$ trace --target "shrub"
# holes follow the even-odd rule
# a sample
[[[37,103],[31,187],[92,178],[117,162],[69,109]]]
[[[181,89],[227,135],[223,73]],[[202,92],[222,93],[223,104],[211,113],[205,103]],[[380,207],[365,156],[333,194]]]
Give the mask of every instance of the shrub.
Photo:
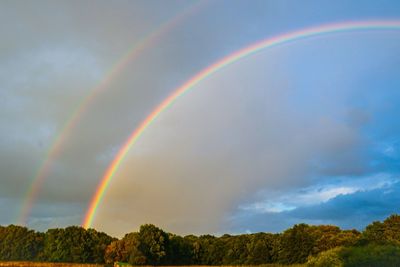
[[[312,257],[309,258],[306,265],[308,267],[340,267],[344,266],[343,261],[340,255],[340,251],[343,249],[340,247],[336,247],[338,248],[331,249],[320,253],[316,256]]]
[[[343,249],[340,253],[342,258],[344,262],[344,266],[349,267],[366,267],[364,266],[373,267],[395,267],[400,266],[400,247],[393,245],[368,245],[366,246],[350,247]]]

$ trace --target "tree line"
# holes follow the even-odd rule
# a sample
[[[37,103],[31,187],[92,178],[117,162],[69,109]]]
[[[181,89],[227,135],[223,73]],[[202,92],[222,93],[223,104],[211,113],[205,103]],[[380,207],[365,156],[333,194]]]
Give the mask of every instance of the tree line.
[[[234,235],[225,234],[219,237],[208,235],[197,236],[193,235],[181,236],[166,232],[151,224],[142,225],[138,232],[129,233],[119,240],[102,232],[75,226],[64,228],[50,229],[44,233],[34,231],[24,227],[12,225],[5,227],[0,227],[0,261],[14,261],[19,260],[34,261],[113,264],[115,262],[123,262],[135,265],[255,265],[271,263],[291,264],[308,262],[308,266],[366,266],[386,266],[381,263],[389,260],[389,266],[400,266],[400,215],[392,215],[382,222],[373,222],[362,232],[355,230],[341,230],[338,226],[326,225],[315,226],[304,224],[297,224],[281,233],[261,233]],[[375,261],[377,265],[370,264]]]
[[[104,233],[91,229],[87,230],[81,227],[75,226],[71,226],[64,229],[58,228],[54,229],[50,229],[45,233],[37,232],[21,226],[10,225],[6,227],[0,226],[0,261],[34,261],[57,262],[88,263],[104,263],[104,252],[109,244],[117,239],[111,237]]]

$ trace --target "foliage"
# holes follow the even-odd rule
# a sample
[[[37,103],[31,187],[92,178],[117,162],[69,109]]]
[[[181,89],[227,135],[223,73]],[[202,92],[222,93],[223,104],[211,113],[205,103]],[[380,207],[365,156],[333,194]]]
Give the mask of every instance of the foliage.
[[[343,260],[340,255],[340,253],[342,249],[341,247],[337,247],[320,253],[316,256],[310,257],[307,262],[306,266],[309,267],[340,267],[344,266]]]
[[[281,250],[279,254],[279,262],[286,264],[298,263],[302,263],[306,262],[307,258],[312,252],[316,239],[312,231],[312,227],[305,224],[298,224],[284,232],[281,238]]]
[[[126,235],[120,240],[113,241],[106,249],[104,258],[106,263],[111,264],[115,262],[130,262],[136,265],[146,264],[145,263],[144,255],[138,253],[138,248],[139,244],[138,233],[131,233]]]
[[[193,258],[194,256],[194,248],[190,240],[190,239],[182,237],[177,235],[171,234],[169,234],[169,244],[167,253],[167,257],[166,261],[168,265],[189,265],[195,262]]]
[[[40,257],[40,253],[43,247],[43,234],[30,230],[25,227],[11,225],[7,227],[0,227],[0,260],[6,261],[17,260],[28,260],[32,261],[36,260]]]
[[[342,258],[344,262],[344,267],[366,267],[364,266],[373,267],[395,267],[400,266],[400,247],[393,245],[373,245],[350,247],[346,248],[340,253]]]
[[[83,227],[72,226],[64,229],[57,228],[48,230],[45,234],[44,241],[44,246],[42,259],[47,261],[56,262],[95,263],[104,263],[104,252],[107,246],[112,242],[113,238],[103,233],[98,232],[93,229],[85,230]]]
[[[374,222],[366,227],[365,231],[363,232],[362,239],[362,243],[386,244],[400,245],[400,215],[392,215],[382,222]]]
[[[312,234],[314,237],[315,242],[312,251],[311,255],[317,255],[318,253],[342,246],[351,246],[357,244],[358,240],[360,239],[361,233],[356,230],[341,230],[339,227],[330,225],[322,225],[320,226],[312,226]]]
[[[122,239],[118,240],[95,230],[74,226],[63,228],[50,229],[45,233],[35,232],[24,227],[12,225],[5,227],[0,227],[0,260],[5,261],[20,260],[35,261],[89,263],[106,263],[111,265],[116,262],[128,263],[132,265],[254,265],[283,264],[296,264],[305,263],[308,258],[307,266],[400,266],[400,216],[392,215],[382,222],[373,222],[361,233],[355,230],[341,230],[338,226],[326,225],[315,226],[304,224],[297,224],[280,234],[262,233],[235,235],[225,235],[218,237],[211,235],[189,235],[184,237],[166,232],[151,224],[142,225],[139,231],[127,234]]]
[[[159,265],[165,262],[169,240],[168,234],[159,228],[151,224],[141,225],[138,235],[139,244],[138,245],[138,252],[144,255],[145,259],[145,264],[152,265]]]
[[[125,235],[125,237],[120,240],[112,242],[106,249],[104,257],[106,263],[121,262],[127,262],[133,265],[158,265],[167,263],[167,253],[169,249],[172,258],[172,252],[169,246],[169,235],[155,226],[150,224],[147,224],[140,227],[140,231],[137,233],[132,233]],[[176,245],[176,239],[173,244]]]

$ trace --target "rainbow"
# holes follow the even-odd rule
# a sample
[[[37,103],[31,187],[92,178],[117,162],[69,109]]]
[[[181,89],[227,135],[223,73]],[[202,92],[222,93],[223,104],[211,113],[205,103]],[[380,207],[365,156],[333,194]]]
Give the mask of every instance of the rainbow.
[[[36,173],[25,195],[26,195],[17,219],[17,224],[21,225],[25,225],[34,203],[43,184],[51,169],[52,163],[59,155],[66,141],[70,136],[73,130],[77,125],[88,108],[97,96],[102,92],[109,88],[111,84],[126,67],[131,62],[141,54],[145,50],[154,45],[166,34],[175,28],[190,16],[204,7],[207,2],[203,1],[198,1],[186,8],[179,14],[173,17],[164,23],[137,42],[113,65],[107,73],[104,79],[101,80],[99,84],[90,90],[90,92],[77,106],[63,126],[61,130],[54,140],[46,154],[42,163]]]
[[[201,71],[192,77],[179,87],[177,88],[152,111],[131,134],[119,151],[105,172],[92,198],[82,224],[85,229],[91,227],[92,223],[98,207],[101,202],[105,192],[120,166],[124,160],[128,152],[141,136],[147,127],[153,123],[161,113],[169,107],[181,96],[186,93],[196,85],[223,68],[237,61],[262,50],[302,39],[328,34],[355,31],[368,30],[400,30],[400,20],[381,20],[377,21],[371,21],[349,22],[337,23],[302,29],[297,31],[287,33],[259,41],[235,52],[219,60]]]

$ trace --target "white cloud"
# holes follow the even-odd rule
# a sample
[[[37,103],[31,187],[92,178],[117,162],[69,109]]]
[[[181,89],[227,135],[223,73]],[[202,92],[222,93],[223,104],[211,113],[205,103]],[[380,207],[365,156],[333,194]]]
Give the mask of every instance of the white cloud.
[[[331,183],[317,184],[305,188],[301,188],[291,192],[283,192],[281,195],[273,197],[269,196],[269,192],[263,193],[268,196],[265,201],[260,201],[245,205],[239,206],[239,210],[259,213],[278,212],[290,211],[298,208],[320,204],[328,201],[340,195],[346,195],[358,192],[364,192],[377,189],[388,188],[393,184],[399,181],[399,179],[391,176],[390,174],[381,173],[360,178],[354,177],[341,177],[333,178]]]
[[[292,205],[290,205],[280,202],[257,202],[249,205],[239,206],[240,211],[241,210],[253,212],[267,213],[268,212],[273,213],[277,213],[285,211],[289,211],[295,209],[296,207]]]

